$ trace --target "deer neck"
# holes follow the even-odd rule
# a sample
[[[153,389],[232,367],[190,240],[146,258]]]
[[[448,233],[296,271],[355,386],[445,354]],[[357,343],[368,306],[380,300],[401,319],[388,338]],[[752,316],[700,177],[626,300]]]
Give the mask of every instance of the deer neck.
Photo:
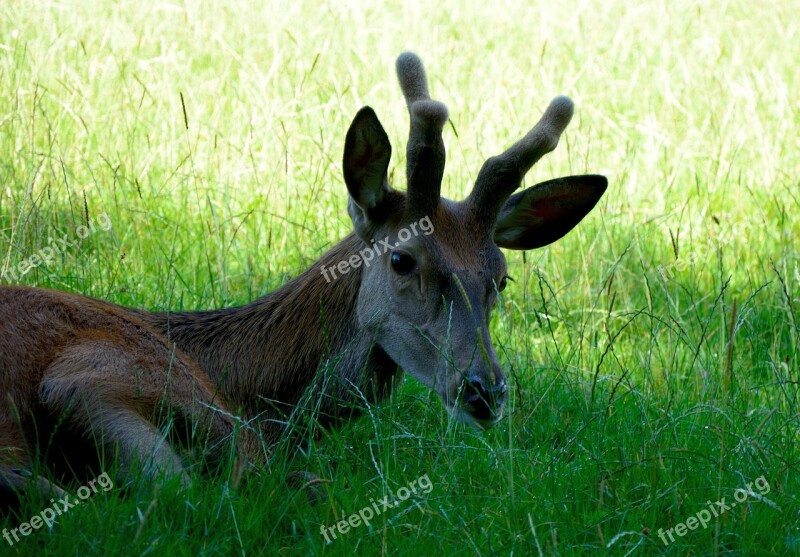
[[[310,386],[314,391],[307,391],[320,412],[319,420],[325,424],[354,414],[353,403],[358,403],[362,393],[371,401],[385,397],[401,376],[396,365],[357,323],[356,304],[361,281],[361,268],[350,267],[347,273],[336,272],[335,278],[326,279],[321,268],[333,269],[367,246],[352,233],[322,256],[313,266],[279,289],[244,306],[210,311],[142,314],[138,315],[164,333],[184,352],[194,359],[217,384],[234,407],[239,406],[248,419],[256,416],[273,419],[290,413]]]

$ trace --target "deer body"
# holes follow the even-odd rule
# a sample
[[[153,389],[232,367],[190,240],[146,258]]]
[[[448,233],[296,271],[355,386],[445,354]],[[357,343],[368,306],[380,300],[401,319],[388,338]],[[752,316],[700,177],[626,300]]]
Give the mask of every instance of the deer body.
[[[119,457],[122,472],[140,465],[149,476],[178,475],[189,481],[174,442],[199,438],[211,463],[223,460],[232,441],[243,461],[264,461],[263,447],[277,440],[293,412],[305,409],[302,397],[306,393],[321,424],[327,426],[357,414],[363,403],[384,399],[406,372],[435,391],[455,418],[481,428],[490,427],[501,418],[507,384],[488,332],[489,315],[506,283],[505,257],[498,248],[531,249],[556,241],[578,223],[594,206],[607,187],[605,177],[575,176],[545,182],[513,195],[530,166],[555,147],[572,114],[572,103],[563,96],[553,101],[539,123],[508,151],[485,162],[471,195],[460,203],[439,197],[445,157],[441,133],[448,114],[443,104],[430,99],[424,69],[416,56],[407,52],[398,58],[397,71],[411,118],[407,155],[408,192],[392,190],[386,176],[392,147],[373,110],[367,107],[358,112],[346,136],[343,167],[353,232],[326,253],[311,268],[277,290],[243,307],[199,312],[152,313],[66,293],[23,287],[0,287],[0,382],[7,390],[0,399],[0,490],[40,489],[58,492],[60,488],[27,472],[50,424],[60,424],[107,455]],[[403,230],[424,218],[432,225],[433,234],[404,238]],[[351,263],[332,280],[324,270],[337,268],[344,260]],[[357,258],[381,243],[371,264]],[[167,438],[160,428],[167,421],[179,435]]]

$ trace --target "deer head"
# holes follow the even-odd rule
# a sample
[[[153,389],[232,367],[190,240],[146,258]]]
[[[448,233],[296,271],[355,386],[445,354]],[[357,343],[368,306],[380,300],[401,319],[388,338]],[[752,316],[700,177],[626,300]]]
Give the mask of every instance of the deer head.
[[[441,132],[449,116],[445,105],[430,98],[426,75],[419,57],[406,52],[397,59],[397,73],[410,115],[410,129],[407,147],[407,192],[403,193],[390,187],[387,174],[391,153],[390,142],[374,111],[366,106],[357,113],[346,136],[343,161],[344,178],[349,192],[348,210],[356,233],[364,242],[362,277],[356,311],[358,320],[378,344],[403,370],[437,392],[455,418],[485,429],[500,420],[508,386],[488,331],[490,314],[507,282],[505,258],[500,248],[524,250],[545,246],[567,234],[595,205],[607,187],[606,177],[591,175],[566,177],[545,182],[514,193],[533,164],[556,146],[574,111],[571,99],[561,96],[552,101],[539,122],[519,141],[502,154],[488,159],[482,166],[471,194],[461,202],[439,197],[446,156]]]

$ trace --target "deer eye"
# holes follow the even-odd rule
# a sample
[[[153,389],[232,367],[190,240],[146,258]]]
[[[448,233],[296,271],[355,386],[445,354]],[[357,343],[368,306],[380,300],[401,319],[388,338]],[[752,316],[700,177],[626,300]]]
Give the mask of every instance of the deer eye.
[[[400,275],[406,275],[411,273],[416,268],[416,263],[413,257],[406,253],[398,251],[394,251],[391,255],[391,265],[393,270]]]
[[[513,281],[513,279],[512,278],[508,276],[504,276],[497,285],[497,288],[498,292],[502,292],[506,288],[508,279]]]

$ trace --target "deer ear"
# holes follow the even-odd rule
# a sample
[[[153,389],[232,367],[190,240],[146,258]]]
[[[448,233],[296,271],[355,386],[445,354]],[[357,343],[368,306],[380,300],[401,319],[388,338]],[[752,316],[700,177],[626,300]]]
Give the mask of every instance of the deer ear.
[[[497,246],[510,249],[527,250],[545,246],[561,238],[581,221],[597,203],[607,188],[607,180],[604,176],[594,175],[564,177],[544,182],[526,189],[510,197],[498,216],[494,234],[494,240]]]
[[[348,210],[357,232],[363,236],[372,225],[370,221],[374,218],[376,210],[386,199],[391,190],[388,183],[387,171],[391,155],[391,145],[386,133],[372,108],[367,106],[362,108],[356,115],[346,135],[343,162],[344,177],[350,196]]]

